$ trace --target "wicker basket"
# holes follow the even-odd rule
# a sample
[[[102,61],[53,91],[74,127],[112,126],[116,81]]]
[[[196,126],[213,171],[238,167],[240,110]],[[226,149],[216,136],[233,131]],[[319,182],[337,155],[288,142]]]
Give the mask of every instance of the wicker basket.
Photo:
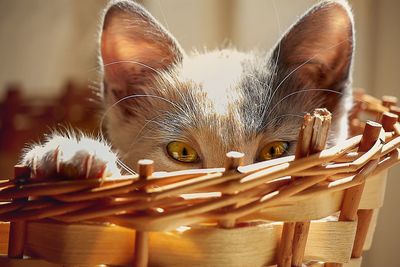
[[[241,167],[242,153],[232,152],[227,154],[225,168],[182,171],[166,173],[153,173],[151,160],[139,160],[138,175],[98,179],[74,180],[46,180],[30,179],[30,170],[23,166],[16,166],[14,179],[1,183],[0,196],[4,203],[0,207],[0,235],[0,250],[8,256],[0,257],[0,266],[93,266],[97,265],[172,266],[284,266],[360,266],[362,251],[370,247],[379,208],[382,206],[388,169],[400,162],[400,125],[398,121],[399,108],[395,106],[395,98],[386,97],[381,101],[358,90],[355,94],[355,107],[350,119],[353,137],[334,147],[324,149],[331,118],[329,112],[320,109],[305,116],[300,132],[295,156],[290,156]],[[368,118],[373,118],[381,124],[370,121],[363,123]]]

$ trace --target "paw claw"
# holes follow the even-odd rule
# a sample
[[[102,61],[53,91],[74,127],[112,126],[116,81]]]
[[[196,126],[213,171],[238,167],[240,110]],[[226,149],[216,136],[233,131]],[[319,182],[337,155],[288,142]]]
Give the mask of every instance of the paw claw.
[[[59,178],[79,179],[96,178],[101,178],[107,175],[113,176],[120,175],[120,171],[116,164],[117,160],[116,156],[111,150],[109,146],[99,141],[85,137],[75,138],[69,138],[61,136],[54,136],[42,145],[36,145],[24,155],[22,163],[32,168],[33,176],[37,178],[50,178],[54,177]]]

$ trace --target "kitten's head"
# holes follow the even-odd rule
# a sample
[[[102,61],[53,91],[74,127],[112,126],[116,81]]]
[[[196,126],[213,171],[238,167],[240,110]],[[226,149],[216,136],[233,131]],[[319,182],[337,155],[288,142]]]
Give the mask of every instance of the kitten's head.
[[[341,1],[323,1],[312,8],[291,27],[271,51],[263,53],[244,53],[229,49],[186,55],[173,37],[142,7],[130,1],[113,1],[106,10],[101,38],[101,57],[104,68],[104,97],[107,108],[107,121],[108,135],[124,162],[134,167],[139,158],[154,158],[157,170],[167,170],[222,166],[226,152],[233,150],[245,152],[245,164],[273,156],[293,152],[303,114],[319,107],[326,107],[335,115],[329,141],[333,144],[347,137],[347,114],[351,102],[350,79],[354,43],[353,34],[353,19],[348,5]]]

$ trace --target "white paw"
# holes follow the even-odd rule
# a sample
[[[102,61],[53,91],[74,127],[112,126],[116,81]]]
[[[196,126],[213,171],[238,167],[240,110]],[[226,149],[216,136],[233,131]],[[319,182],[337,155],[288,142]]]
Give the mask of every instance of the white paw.
[[[49,178],[53,177],[58,178],[83,179],[88,178],[99,178],[111,176],[116,176],[120,175],[120,171],[116,164],[117,160],[116,154],[112,152],[110,146],[100,141],[83,136],[77,136],[67,137],[60,135],[53,135],[43,144],[33,146],[23,157],[22,164],[29,166],[32,170],[34,177],[41,178]]]

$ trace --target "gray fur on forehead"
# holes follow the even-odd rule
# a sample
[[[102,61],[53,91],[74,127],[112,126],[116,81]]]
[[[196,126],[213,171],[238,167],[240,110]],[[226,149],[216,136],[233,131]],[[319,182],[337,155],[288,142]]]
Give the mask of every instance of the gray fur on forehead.
[[[325,107],[334,113],[333,131],[342,136],[346,134],[346,113],[349,109],[351,73],[352,59],[354,44],[352,15],[347,4],[340,1],[324,1],[312,8],[288,30],[270,53],[241,53],[232,49],[228,49],[189,56],[181,52],[175,39],[141,7],[135,4],[130,7],[123,5],[112,6],[105,15],[104,30],[102,37],[102,56],[105,63],[119,63],[106,66],[104,76],[107,105],[112,105],[123,99],[118,105],[120,110],[113,109],[109,117],[109,128],[117,137],[115,126],[129,125],[129,130],[140,135],[165,143],[174,140],[180,140],[192,143],[206,143],[210,140],[216,140],[213,145],[233,148],[253,141],[256,147],[261,135],[265,139],[295,140],[304,112],[312,112],[314,108]]]
[[[282,83],[277,90],[278,82],[276,72],[276,64],[272,59],[268,60],[268,54],[257,54],[245,59],[241,62],[242,72],[236,83],[231,84],[229,103],[225,112],[221,114],[214,111],[218,103],[211,99],[203,89],[202,85],[190,80],[180,80],[177,72],[168,72],[158,78],[154,88],[158,88],[153,92],[168,101],[150,98],[153,103],[152,107],[159,107],[151,112],[140,112],[152,121],[152,130],[158,131],[162,141],[175,140],[180,140],[188,142],[198,133],[206,134],[209,138],[214,138],[223,142],[225,147],[234,147],[261,134],[265,134],[278,139],[292,140],[296,139],[303,114],[322,104],[322,100],[317,100],[308,96],[304,93],[288,96],[292,91],[286,87],[295,86],[289,78],[287,83]]]

